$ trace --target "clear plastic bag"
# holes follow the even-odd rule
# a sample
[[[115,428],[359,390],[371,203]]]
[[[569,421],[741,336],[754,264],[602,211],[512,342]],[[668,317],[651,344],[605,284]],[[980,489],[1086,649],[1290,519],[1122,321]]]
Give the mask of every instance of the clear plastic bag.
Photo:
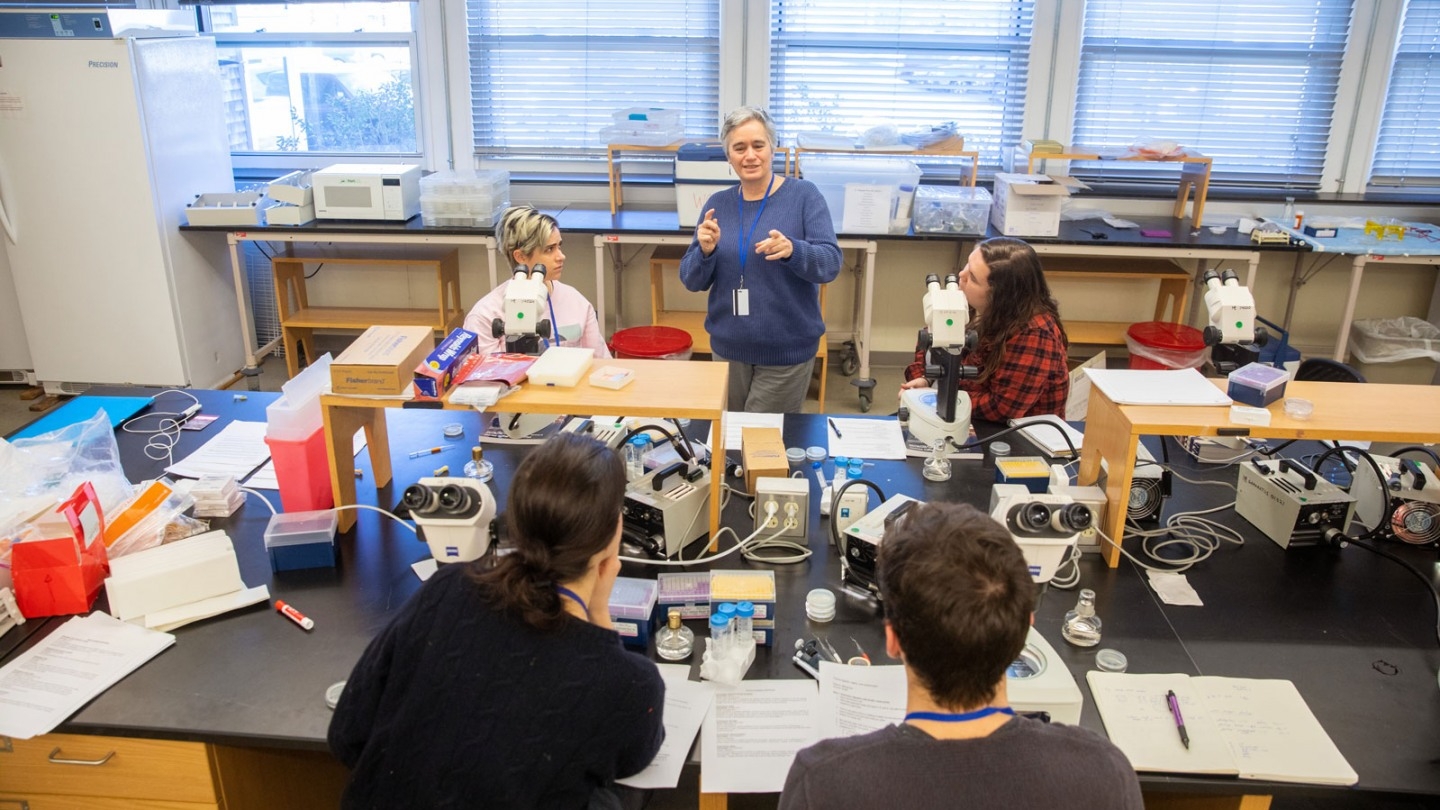
[[[101,408],[89,420],[73,424],[52,432],[10,442],[0,439],[0,538],[12,536],[24,522],[36,514],[68,498],[79,485],[87,481],[91,483],[106,514],[132,495],[133,488],[124,473],[113,429],[107,414]]]

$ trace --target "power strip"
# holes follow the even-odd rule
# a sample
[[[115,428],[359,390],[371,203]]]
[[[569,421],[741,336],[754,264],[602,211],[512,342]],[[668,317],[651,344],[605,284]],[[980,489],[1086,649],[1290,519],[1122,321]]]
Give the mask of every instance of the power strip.
[[[807,538],[809,479],[794,478],[762,477],[756,480],[756,494],[754,503],[755,517],[755,529],[760,531],[760,536],[770,536],[778,529],[783,529],[778,537],[796,538],[803,543]],[[767,517],[768,506],[773,503],[776,507],[774,517]]]

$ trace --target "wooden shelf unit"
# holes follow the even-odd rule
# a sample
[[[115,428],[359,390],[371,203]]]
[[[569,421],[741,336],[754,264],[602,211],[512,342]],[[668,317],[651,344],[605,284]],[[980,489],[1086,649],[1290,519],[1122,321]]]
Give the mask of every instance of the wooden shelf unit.
[[[795,147],[786,151],[786,165],[785,172],[787,176],[799,176],[799,168],[800,155],[804,153],[825,154],[856,155],[878,157],[910,158],[918,156],[937,156],[970,158],[967,186],[973,187],[977,184],[979,151],[968,151],[963,149],[963,138],[952,138],[933,145],[913,150],[867,150]]]
[[[679,264],[684,255],[686,247],[663,245],[656,248],[650,259],[650,277],[652,324],[673,327],[687,332],[692,338],[692,351],[709,354],[711,350],[710,339],[704,324],[706,312],[699,310],[674,310],[666,308],[664,285],[665,276],[678,277]],[[820,362],[820,373],[818,393],[819,412],[824,412],[829,358],[828,346],[822,336],[815,356]],[[820,285],[819,302],[822,315],[825,310],[827,285]]]
[[[1136,259],[1116,260],[1046,257],[1043,261],[1043,269],[1050,282],[1094,280],[1113,281],[1159,281],[1159,286],[1153,320],[1183,323],[1188,313],[1187,308],[1192,279],[1190,274],[1172,262],[1161,259]],[[1127,321],[1090,321],[1067,317],[1062,312],[1063,324],[1071,344],[1126,345],[1126,333],[1131,324]]]
[[[1177,219],[1183,218],[1190,193],[1194,192],[1193,227],[1202,228],[1203,214],[1209,186],[1212,161],[1208,156],[1187,149],[1176,155],[1167,157],[1146,157],[1140,156],[1116,157],[1107,152],[1076,147],[1057,153],[1030,152],[1026,155],[1026,174],[1034,174],[1036,163],[1050,160],[1067,161],[1106,161],[1180,163],[1181,169],[1177,197],[1172,216]]]
[[[277,306],[289,377],[294,377],[299,371],[299,347],[303,346],[307,360],[315,358],[313,338],[315,330],[364,330],[374,325],[429,326],[444,335],[462,324],[466,312],[460,303],[458,250],[450,250],[436,256],[416,258],[392,258],[275,256],[272,260]],[[306,283],[306,266],[328,265],[396,267],[433,267],[436,278],[437,305],[433,308],[311,306]]]

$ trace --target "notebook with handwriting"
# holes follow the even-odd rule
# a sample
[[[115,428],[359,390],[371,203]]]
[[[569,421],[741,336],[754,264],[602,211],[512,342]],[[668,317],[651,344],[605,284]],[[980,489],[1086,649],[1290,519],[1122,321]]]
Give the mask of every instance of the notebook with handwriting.
[[[1291,681],[1213,677],[1193,677],[1181,674],[1133,674],[1090,671],[1086,678],[1110,740],[1123,751],[1136,771],[1231,775],[1248,779],[1317,784],[1350,785],[1358,782],[1358,776],[1340,753]],[[1188,749],[1182,742],[1176,717],[1166,699],[1173,690],[1189,740]]]

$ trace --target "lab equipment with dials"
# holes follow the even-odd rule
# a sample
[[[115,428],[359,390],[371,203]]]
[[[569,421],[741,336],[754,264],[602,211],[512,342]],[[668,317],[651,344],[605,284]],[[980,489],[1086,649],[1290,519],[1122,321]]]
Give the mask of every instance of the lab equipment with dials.
[[[657,560],[676,556],[687,546],[708,533],[708,522],[700,514],[708,509],[711,489],[711,475],[708,468],[698,463],[679,461],[650,472],[628,483],[622,508],[622,541],[629,555],[643,555]]]
[[[1203,331],[1204,343],[1211,348],[1211,362],[1217,373],[1227,374],[1250,363],[1258,361],[1260,348],[1268,342],[1268,334],[1263,326],[1257,326],[1254,298],[1250,290],[1240,284],[1234,271],[1227,269],[1220,273],[1209,269],[1202,278],[1206,288],[1204,300],[1208,313],[1208,324]]]
[[[1365,462],[1356,465],[1350,492],[1356,498],[1355,517],[1358,522],[1371,527],[1379,525],[1381,536],[1416,545],[1421,545],[1440,542],[1440,478],[1433,469],[1413,459],[1371,454],[1384,481],[1375,481],[1375,471]],[[1379,494],[1382,488],[1388,495],[1382,498]]]
[[[505,289],[503,301],[503,315],[492,320],[492,338],[504,338],[506,352],[536,355],[548,344],[554,327],[548,317],[548,289],[545,284],[547,272],[545,265],[536,263],[532,268],[522,264],[517,265]]]
[[[408,510],[436,561],[444,563],[469,562],[485,555],[495,534],[496,502],[488,486],[475,478],[453,477],[427,477],[406,488],[402,496],[402,503]]]
[[[938,379],[934,388],[903,389],[901,399],[902,420],[913,437],[931,448],[939,441],[959,446],[966,441],[970,430],[971,404],[968,393],[959,389],[959,380],[978,376],[978,368],[961,364],[963,352],[974,345],[974,333],[967,330],[969,315],[968,305],[955,274],[947,275],[943,287],[935,273],[926,278],[927,291],[922,302],[926,326],[920,330],[917,347],[926,357],[926,377]]]
[[[1315,473],[1300,463],[1289,459],[1266,460],[1253,459],[1240,465],[1234,511],[1284,549],[1326,544],[1328,535],[1346,533],[1355,510],[1355,497]]]

